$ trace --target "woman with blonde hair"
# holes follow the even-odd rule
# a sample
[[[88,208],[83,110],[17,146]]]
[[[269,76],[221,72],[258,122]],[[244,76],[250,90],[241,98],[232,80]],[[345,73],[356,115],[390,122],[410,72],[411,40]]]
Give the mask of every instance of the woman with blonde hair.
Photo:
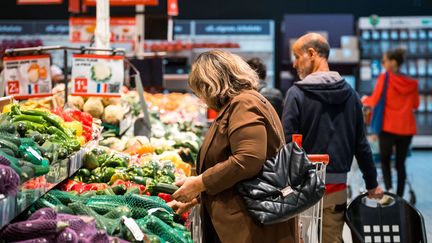
[[[179,213],[191,208],[199,199],[202,205],[203,237],[204,242],[297,242],[297,224],[295,219],[272,225],[263,225],[254,221],[249,215],[244,203],[235,188],[236,183],[258,175],[266,159],[273,157],[285,142],[282,126],[276,112],[268,100],[256,91],[258,84],[258,76],[241,57],[222,50],[213,50],[200,54],[193,65],[189,78],[189,85],[196,95],[205,101],[210,108],[217,110],[219,114],[209,129],[199,153],[197,172],[198,176],[188,178],[177,184],[182,187],[173,194],[175,201],[170,204]]]

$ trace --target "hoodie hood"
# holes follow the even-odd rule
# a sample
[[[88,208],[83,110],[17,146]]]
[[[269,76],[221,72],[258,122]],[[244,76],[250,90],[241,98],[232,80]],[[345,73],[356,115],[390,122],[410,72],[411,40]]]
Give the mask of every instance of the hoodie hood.
[[[410,93],[417,92],[417,87],[418,85],[416,80],[402,74],[397,74],[393,72],[389,71],[389,86],[393,88],[400,94],[405,95]]]
[[[313,95],[321,101],[330,104],[342,104],[353,94],[352,89],[339,74],[340,73],[331,71],[327,72],[316,72],[311,74],[307,76],[302,80],[294,84],[306,93],[309,93]]]

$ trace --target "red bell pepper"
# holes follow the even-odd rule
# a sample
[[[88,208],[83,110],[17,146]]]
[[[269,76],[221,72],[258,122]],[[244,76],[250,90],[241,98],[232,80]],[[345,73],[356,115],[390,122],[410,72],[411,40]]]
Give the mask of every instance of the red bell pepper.
[[[162,193],[158,193],[158,197],[159,197],[165,201],[167,203],[172,201],[173,200],[170,194]]]

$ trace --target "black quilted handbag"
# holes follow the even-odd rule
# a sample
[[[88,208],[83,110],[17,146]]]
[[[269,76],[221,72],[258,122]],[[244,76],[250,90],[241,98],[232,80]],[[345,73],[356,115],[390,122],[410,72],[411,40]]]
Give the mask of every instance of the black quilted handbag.
[[[240,182],[235,186],[243,198],[250,215],[256,221],[266,225],[287,221],[314,205],[323,197],[325,190],[325,185],[323,180],[318,177],[315,165],[309,161],[303,149],[296,144],[292,142],[283,146],[278,152],[276,156],[271,159],[266,160],[262,170],[258,176],[254,178]]]

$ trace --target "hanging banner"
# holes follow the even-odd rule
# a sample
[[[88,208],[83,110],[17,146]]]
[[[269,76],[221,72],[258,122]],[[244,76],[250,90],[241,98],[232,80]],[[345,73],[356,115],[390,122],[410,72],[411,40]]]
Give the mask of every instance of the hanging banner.
[[[63,2],[63,0],[17,0],[17,4],[20,5],[38,5],[55,4],[62,4]]]
[[[72,62],[72,95],[87,96],[115,97],[119,97],[121,96],[120,92],[123,85],[124,75],[124,57],[122,56],[99,55],[89,54],[74,54]]]
[[[167,14],[170,16],[178,16],[179,12],[178,5],[178,1],[176,0],[168,0],[167,7]]]
[[[4,57],[4,68],[5,66],[4,74],[6,85],[5,89],[7,95],[10,95],[17,99],[25,99],[35,97],[43,97],[50,96],[52,85],[50,67],[50,55],[38,55],[36,56]]]
[[[133,6],[138,5],[157,6],[158,4],[158,0],[110,0],[110,6]],[[84,0],[84,5],[95,6],[96,4],[96,0]]]
[[[121,17],[117,18],[113,17],[114,18],[110,18],[110,25],[111,37],[110,42],[114,43],[117,42],[133,42],[135,37],[136,29],[135,18]],[[88,42],[92,41],[94,34],[96,26],[96,18],[76,18],[69,18],[69,34],[71,42]]]

